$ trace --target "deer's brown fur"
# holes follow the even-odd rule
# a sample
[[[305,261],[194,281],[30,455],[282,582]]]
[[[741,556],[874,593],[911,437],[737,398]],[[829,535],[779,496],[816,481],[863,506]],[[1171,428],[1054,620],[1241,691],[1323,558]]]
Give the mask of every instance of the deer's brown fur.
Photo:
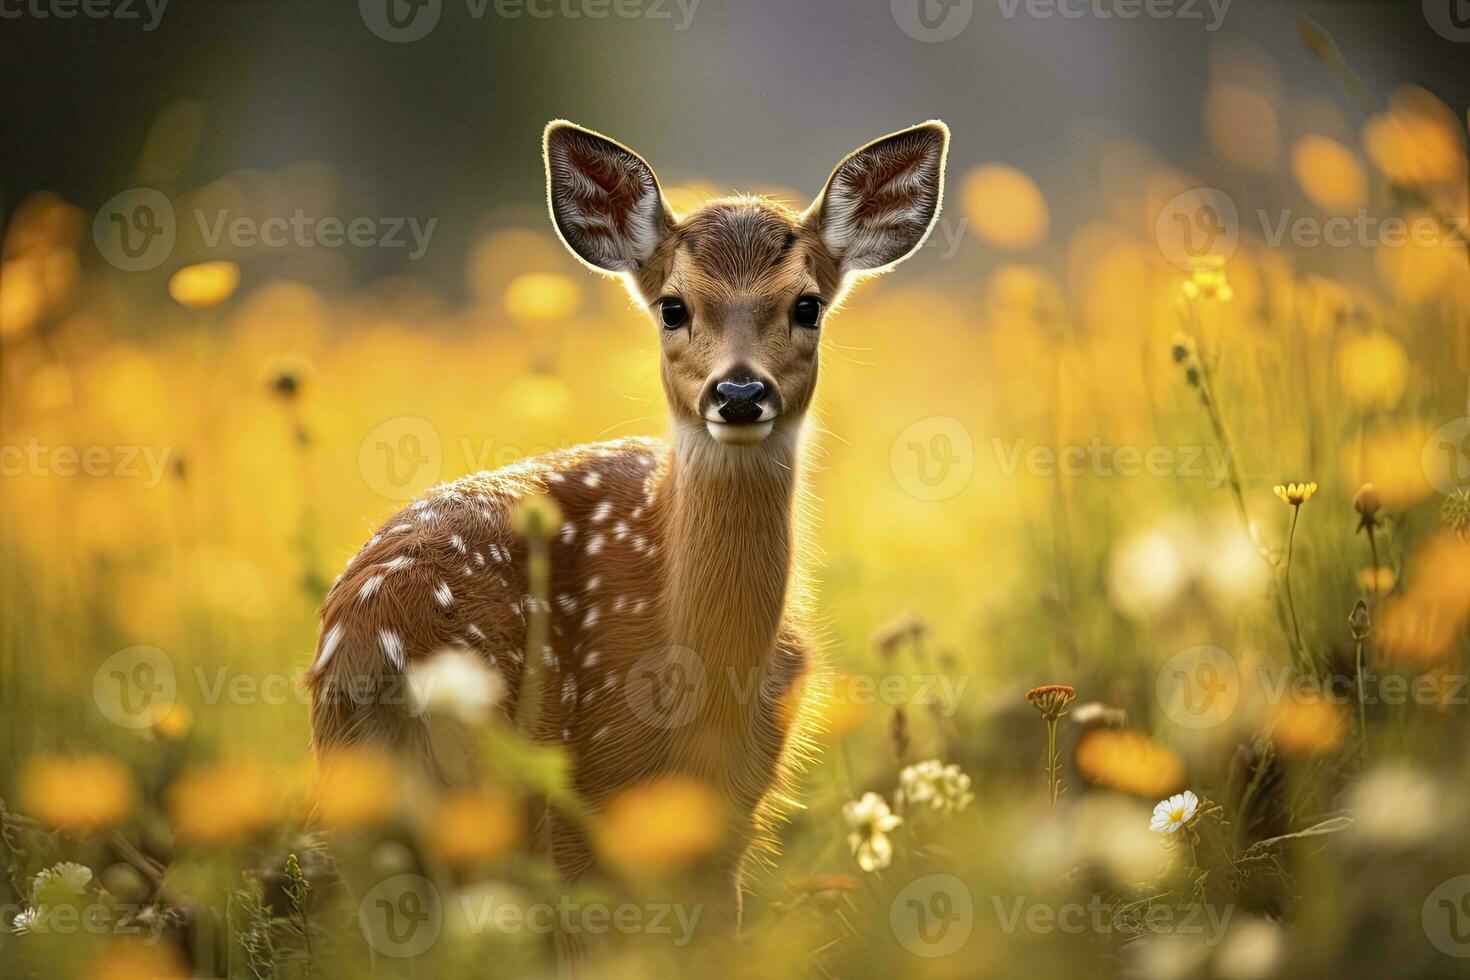
[[[805,596],[800,559],[801,427],[815,387],[818,331],[791,323],[791,305],[803,294],[836,304],[849,274],[878,270],[916,249],[937,213],[944,149],[943,125],[928,124],[865,147],[839,165],[817,205],[801,216],[775,203],[745,197],[715,201],[679,221],[664,204],[651,170],[631,151],[585,130],[554,123],[548,130],[547,157],[553,216],[560,235],[579,257],[603,271],[623,273],[643,303],[678,295],[692,310],[688,329],[661,331],[662,375],[674,428],[671,442],[631,439],[579,447],[444,484],[393,516],[348,565],[322,606],[322,641],[311,673],[313,735],[319,752],[350,744],[377,744],[410,754],[443,783],[456,778],[419,719],[401,708],[406,667],[445,646],[477,650],[508,682],[507,712],[516,716],[526,656],[540,657],[546,669],[538,736],[567,746],[576,790],[593,814],[620,790],[675,774],[704,781],[726,802],[731,829],[711,871],[734,882],[752,843],[765,838],[791,795],[790,776],[811,753],[813,685],[800,683],[819,663],[801,625]],[[533,493],[552,497],[564,520],[551,539],[547,646],[526,652],[529,611],[526,543],[512,528],[512,507]],[[768,379],[773,417],[766,437],[739,445],[717,440],[708,402],[712,381],[738,369]],[[563,825],[552,834],[555,857],[565,874],[583,873],[594,861],[588,842]],[[676,667],[685,700],[663,703],[655,688]]]

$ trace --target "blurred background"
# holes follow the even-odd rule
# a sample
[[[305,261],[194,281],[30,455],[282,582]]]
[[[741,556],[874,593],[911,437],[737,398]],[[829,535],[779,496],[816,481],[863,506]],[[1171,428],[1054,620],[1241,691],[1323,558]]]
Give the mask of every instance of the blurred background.
[[[809,548],[831,666],[824,745],[774,865],[754,881],[751,940],[784,975],[1008,976],[1023,966],[1151,976],[1456,975],[1470,955],[1470,842],[1466,838],[1466,620],[1470,613],[1470,266],[1465,249],[1468,14],[1459,0],[1373,3],[726,0],[116,3],[0,0],[0,215],[5,216],[0,288],[0,789],[8,876],[0,971],[21,976],[294,976],[348,969],[396,976],[422,955],[444,976],[495,957],[529,975],[554,969],[549,936],[454,924],[427,950],[387,952],[351,916],[377,883],[417,874],[447,910],[489,890],[527,906],[556,899],[545,868],[522,856],[508,807],[530,775],[449,811],[405,796],[372,759],[327,781],[312,771],[301,677],[316,644],[314,609],[345,561],[386,517],[431,484],[551,449],[664,429],[654,328],[617,284],[587,275],[556,241],[545,212],[541,128],[564,117],[624,141],[653,164],[676,211],[723,193],[767,194],[804,208],[842,154],[890,130],[940,117],[953,131],[944,212],[922,251],[890,276],[860,284],[826,328],[809,474],[816,500]],[[719,835],[668,840],[702,821],[698,793],[633,800],[614,828],[644,904],[675,896],[683,859]],[[647,929],[599,947],[601,976],[729,963],[719,936],[679,946]],[[344,832],[356,879],[336,890],[302,835],[324,823]],[[80,898],[110,925],[68,933],[24,916]],[[1152,805],[1187,788],[1202,802],[1184,829],[1149,833]],[[1026,691],[1047,683],[1075,689],[1062,717]],[[848,807],[873,791],[904,823]],[[125,911],[156,925],[152,942],[116,927]],[[879,864],[862,846],[891,834],[897,851]],[[306,822],[324,797],[349,803]]]

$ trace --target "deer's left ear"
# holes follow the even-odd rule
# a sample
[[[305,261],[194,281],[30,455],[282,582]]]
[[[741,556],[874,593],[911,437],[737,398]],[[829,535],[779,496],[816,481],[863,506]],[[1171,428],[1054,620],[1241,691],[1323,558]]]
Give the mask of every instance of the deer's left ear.
[[[817,201],[806,212],[802,221],[819,233],[827,246],[839,260],[843,273],[882,271],[912,254],[922,244],[939,213],[949,132],[943,121],[933,120],[879,139],[851,153],[834,169]]]
[[[559,119],[548,125],[543,138],[550,208],[556,229],[569,249],[586,263],[605,272],[635,273],[674,224],[653,171],[639,155],[612,139]]]

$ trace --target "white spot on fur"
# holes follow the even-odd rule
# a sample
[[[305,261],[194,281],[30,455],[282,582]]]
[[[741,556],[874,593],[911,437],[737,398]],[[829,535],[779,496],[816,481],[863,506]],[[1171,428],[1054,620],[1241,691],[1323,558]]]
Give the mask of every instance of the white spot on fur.
[[[404,533],[412,530],[412,524],[405,522],[394,526],[389,529],[388,533]]]
[[[395,669],[402,670],[404,666],[404,649],[402,641],[398,634],[390,630],[380,629],[378,635],[381,649],[384,656]]]
[[[341,639],[343,631],[343,626],[339,623],[331,627],[324,636],[321,645],[316,664],[313,672],[319,672],[324,669],[335,651]]]
[[[447,582],[441,582],[434,592],[435,598],[442,607],[448,607],[453,601],[453,594]]]
[[[563,526],[559,536],[559,541],[563,544],[570,544],[576,534],[577,530],[575,525],[571,523],[566,523]]]
[[[591,514],[591,521],[595,523],[599,523],[606,520],[611,514],[613,507],[612,501],[608,500],[604,500],[598,504]]]
[[[595,488],[599,486],[601,482],[601,474],[595,471],[587,473],[583,478],[584,485],[590,488]]]
[[[597,606],[593,606],[587,613],[583,620],[582,625],[582,629],[589,629],[597,624],[600,617],[600,612]]]
[[[597,534],[589,539],[585,547],[586,552],[590,555],[596,555],[603,549],[605,541],[604,535]]]
[[[358,593],[357,597],[359,602],[365,601],[371,597],[377,590],[380,586],[384,577],[382,574],[376,574],[365,580]]]
[[[451,536],[450,541],[455,550],[462,555],[466,553],[466,546],[461,535],[455,534]]]
[[[392,571],[407,567],[413,563],[413,559],[407,556],[400,555],[380,564],[387,571]]]

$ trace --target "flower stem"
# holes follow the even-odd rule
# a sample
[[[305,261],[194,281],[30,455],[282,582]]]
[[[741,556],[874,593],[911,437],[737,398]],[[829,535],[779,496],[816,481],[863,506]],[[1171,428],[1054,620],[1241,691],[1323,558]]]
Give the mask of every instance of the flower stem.
[[[1058,762],[1055,749],[1056,719],[1050,718],[1046,719],[1047,734],[1047,753],[1046,770],[1051,804],[1054,809],[1060,791]]]
[[[1364,676],[1364,642],[1361,638],[1356,643],[1355,659],[1359,724],[1359,748],[1360,766],[1366,762],[1367,740]]]
[[[1299,666],[1304,667],[1311,666],[1307,651],[1303,643],[1291,586],[1291,572],[1294,550],[1294,536],[1300,512],[1300,506],[1293,506],[1293,515],[1288,537],[1287,555],[1284,576],[1284,585],[1295,645],[1294,657],[1299,659]]]

